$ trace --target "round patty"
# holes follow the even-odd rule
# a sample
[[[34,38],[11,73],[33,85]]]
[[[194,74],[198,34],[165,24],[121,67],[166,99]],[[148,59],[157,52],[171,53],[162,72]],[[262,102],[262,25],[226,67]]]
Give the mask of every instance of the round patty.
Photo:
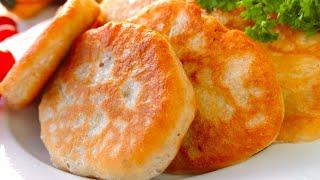
[[[241,31],[227,29],[212,17],[203,15],[200,8],[195,4],[177,0],[161,1],[152,4],[133,17],[129,21],[145,25],[164,34],[172,44],[185,69],[193,85],[195,91],[197,104],[196,116],[185,138],[178,155],[169,167],[167,171],[177,173],[200,173],[210,171],[237,163],[246,159],[270,145],[278,135],[282,122],[284,111],[283,100],[275,72],[268,57],[261,48]]]
[[[92,176],[105,179],[148,179],[163,172],[175,156],[186,133],[194,117],[195,107],[194,93],[191,84],[186,75],[180,62],[176,56],[167,40],[159,34],[144,27],[127,23],[115,23],[111,22],[98,29],[88,31],[78,39],[69,57],[43,96],[39,109],[41,128],[41,137],[50,154],[52,162],[57,167],[84,176]]]
[[[279,34],[279,39],[271,43],[261,43],[272,59],[272,63],[274,64],[283,94],[285,103],[285,115],[280,133],[277,140],[281,142],[303,142],[315,140],[320,138],[320,33],[310,36],[298,30],[293,30],[289,27],[281,26],[277,26],[276,29]],[[212,15],[218,19],[228,27],[243,30],[250,22],[243,19],[240,15],[242,9],[238,9],[232,12],[213,11]]]

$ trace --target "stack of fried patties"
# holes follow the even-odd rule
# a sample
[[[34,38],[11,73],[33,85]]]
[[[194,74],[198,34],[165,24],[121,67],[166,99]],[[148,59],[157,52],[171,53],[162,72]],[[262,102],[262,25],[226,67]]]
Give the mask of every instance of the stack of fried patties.
[[[124,6],[126,2],[117,1],[102,1],[103,13],[108,21],[103,26],[86,31],[74,41],[71,51],[50,80],[44,91],[39,108],[41,128],[41,137],[50,154],[52,162],[58,168],[80,175],[108,179],[149,179],[166,171],[170,173],[201,173],[211,171],[243,161],[268,146],[276,139],[282,123],[284,108],[279,85],[269,59],[261,48],[240,31],[227,29],[212,17],[204,15],[196,4],[178,0],[157,1],[140,10],[136,4]],[[30,103],[36,96],[47,82],[53,71],[27,72],[22,69],[31,67],[55,69],[63,59],[63,55],[56,55],[66,43],[71,45],[71,34],[77,37],[78,33],[70,32],[70,28],[82,32],[91,26],[82,29],[76,24],[60,28],[56,27],[60,18],[65,18],[74,23],[79,14],[67,13],[80,4],[85,5],[83,11],[87,11],[89,4],[96,4],[91,0],[72,0],[67,2],[48,28],[38,39],[1,85],[1,92],[11,107],[20,108]],[[17,100],[7,89],[31,93],[21,93]],[[84,23],[89,20],[87,16],[79,18],[78,23]],[[146,5],[152,1],[140,1],[134,3]],[[94,17],[98,17],[98,11],[93,11]],[[24,87],[21,82],[29,82]],[[63,49],[64,56],[68,51]],[[95,22],[91,19],[89,25]]]
[[[277,24],[274,29],[280,37],[276,40],[268,43],[261,43],[262,46],[270,56],[276,72],[284,99],[285,105],[285,114],[281,130],[277,139],[278,142],[284,142],[297,143],[314,141],[320,139],[320,59],[320,34],[319,32],[312,35],[286,25],[281,25]],[[218,19],[222,23],[229,28],[235,28],[244,31],[250,22],[242,17],[241,14],[244,10],[243,8],[239,8],[228,12],[216,9],[209,14]]]

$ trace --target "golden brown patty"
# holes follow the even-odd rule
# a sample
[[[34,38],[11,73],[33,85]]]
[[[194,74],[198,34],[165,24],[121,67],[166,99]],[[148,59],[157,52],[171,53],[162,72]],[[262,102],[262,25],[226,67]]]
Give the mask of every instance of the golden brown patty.
[[[48,27],[42,32],[29,49],[13,67],[4,80],[0,83],[0,93],[5,99],[7,103],[10,107],[15,109],[22,108],[31,103],[40,92],[49,78],[56,69],[58,65],[66,54],[75,38],[90,27],[95,20],[99,13],[99,7],[94,0],[69,0],[59,11]]]
[[[287,27],[278,26],[277,29],[280,35],[279,39],[272,43],[262,44],[271,56],[274,64],[284,97],[285,103],[285,116],[283,124],[278,140],[282,142],[301,142],[314,140],[320,138],[320,33],[309,37],[305,34],[298,31],[294,31]],[[243,30],[248,23],[239,16],[241,10],[236,10],[232,12],[227,12],[215,11],[213,15],[228,27]]]
[[[194,117],[195,107],[195,101],[192,86],[185,73],[182,66],[167,40],[159,34],[140,26],[127,23],[116,23],[110,22],[100,28],[84,33],[76,43],[70,56],[44,94],[39,108],[41,127],[41,137],[50,154],[53,164],[59,168],[84,176],[92,176],[105,179],[147,179],[160,174],[170,163],[178,151],[184,136]]]
[[[183,64],[186,71],[193,85],[196,94],[197,106],[196,116],[185,138],[179,153],[168,169],[169,172],[176,172],[197,173],[210,171],[230,165],[246,159],[271,144],[278,134],[281,126],[284,110],[280,88],[269,60],[260,47],[241,32],[236,30],[228,30],[212,17],[202,16],[200,8],[194,4],[181,1],[159,1],[142,10],[138,15],[129,20],[135,23],[140,23],[160,32],[168,37]]]

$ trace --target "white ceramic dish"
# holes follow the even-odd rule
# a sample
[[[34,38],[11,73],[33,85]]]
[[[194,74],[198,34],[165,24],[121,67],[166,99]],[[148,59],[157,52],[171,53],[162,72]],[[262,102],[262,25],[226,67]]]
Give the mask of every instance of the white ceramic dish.
[[[9,179],[44,180],[42,179],[50,180],[63,179],[65,180],[84,179],[82,178],[54,168],[50,162],[48,153],[40,140],[40,133],[37,109],[35,105],[22,111],[14,112],[7,110],[3,107],[0,108],[0,179],[4,180]],[[182,179],[184,178],[197,180],[214,179],[304,179],[320,179],[320,141],[302,144],[279,144],[273,145],[250,159],[240,164],[213,172],[197,176],[190,177],[176,176],[160,176],[155,179]]]
[[[66,180],[85,179],[54,168],[50,162],[48,153],[40,140],[40,133],[37,109],[37,105],[31,106],[23,111],[13,112],[0,105],[0,180],[20,179],[33,180],[53,180],[62,179]],[[250,159],[240,164],[213,172],[197,176],[178,176],[162,175],[155,179],[192,179],[196,180],[217,179],[297,179],[320,179],[320,141],[302,144],[279,144],[273,145]],[[14,53],[15,57],[19,58],[30,42],[34,39],[34,35],[43,29],[44,23],[30,31],[26,36],[22,34],[4,43],[0,44],[0,46],[7,48]],[[26,22],[20,23],[22,30],[43,19],[41,17],[51,17],[54,12],[52,8],[42,13],[40,18]]]

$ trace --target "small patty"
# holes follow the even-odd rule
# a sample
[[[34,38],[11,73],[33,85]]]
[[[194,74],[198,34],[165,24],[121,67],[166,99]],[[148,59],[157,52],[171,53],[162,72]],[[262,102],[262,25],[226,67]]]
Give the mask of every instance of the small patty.
[[[97,3],[93,0],[70,0],[60,9],[55,17],[48,26],[38,37],[22,57],[12,68],[5,78],[0,84],[0,94],[5,98],[6,102],[10,108],[21,109],[29,104],[38,96],[50,77],[55,71],[62,60],[67,53],[73,42],[76,38],[93,24],[100,11]]]

